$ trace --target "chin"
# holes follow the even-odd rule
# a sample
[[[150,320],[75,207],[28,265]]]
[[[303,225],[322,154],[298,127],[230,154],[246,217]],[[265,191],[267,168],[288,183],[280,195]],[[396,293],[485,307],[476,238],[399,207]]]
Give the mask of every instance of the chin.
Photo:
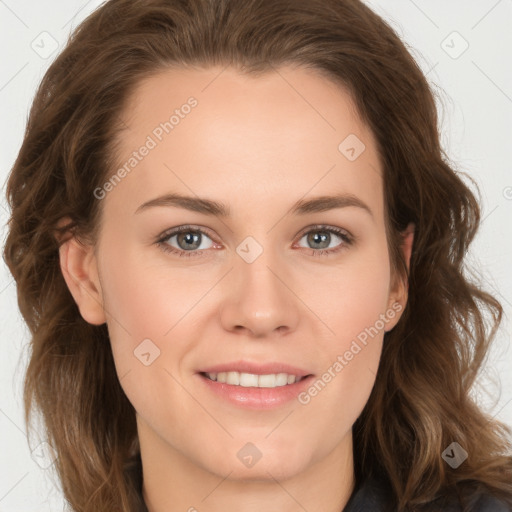
[[[304,454],[295,449],[291,452],[277,449],[262,448],[258,450],[253,446],[243,443],[240,449],[237,445],[234,457],[226,457],[226,453],[232,449],[225,449],[208,461],[207,467],[208,471],[221,475],[229,480],[242,481],[262,481],[285,480],[293,477],[306,469],[308,462]]]

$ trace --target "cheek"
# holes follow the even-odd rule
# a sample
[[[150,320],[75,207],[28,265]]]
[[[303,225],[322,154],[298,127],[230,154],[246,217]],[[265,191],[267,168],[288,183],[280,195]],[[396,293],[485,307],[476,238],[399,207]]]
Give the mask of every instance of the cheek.
[[[375,251],[361,252],[343,268],[330,274],[329,286],[324,293],[315,292],[312,296],[315,300],[314,310],[329,328],[328,334],[317,339],[317,354],[322,363],[322,372],[304,397],[302,403],[315,402],[320,414],[330,415],[335,424],[346,422],[348,418],[353,422],[361,412],[369,396],[374,383],[379,364],[385,325],[383,319],[390,316],[385,312],[388,305],[390,270],[385,245],[383,250],[376,247]],[[343,404],[339,409],[333,410],[332,403]]]
[[[108,328],[115,366],[123,390],[138,413],[147,418],[165,418],[170,404],[181,403],[183,396],[177,381],[181,381],[180,368],[183,359],[191,347],[191,321],[194,311],[194,306],[211,285],[194,278],[194,271],[187,271],[160,266],[150,266],[135,255],[124,252],[122,264],[113,252],[109,261],[104,260],[104,291],[105,307],[108,311]],[[188,409],[197,414],[192,402],[180,405],[182,413]]]
[[[192,267],[167,265],[164,258],[153,258],[151,265],[139,253],[118,247],[103,259],[103,289],[109,334],[115,365],[122,387],[137,411],[143,413],[149,407],[153,412],[166,410],[158,404],[161,397],[166,397],[171,401],[180,401],[180,390],[171,376],[181,379],[181,368],[188,368],[189,358],[197,338],[195,334],[206,300],[201,299],[218,279],[211,271],[201,273]]]
[[[347,342],[353,339],[366,329],[374,326],[380,315],[386,312],[389,298],[390,272],[386,249],[375,246],[375,250],[361,251],[355,253],[345,260],[340,266],[329,269],[327,274],[323,271],[311,276],[309,281],[316,284],[306,296],[310,307],[329,328],[331,336],[337,340],[336,348],[343,348]]]
[[[167,263],[165,254],[156,247],[143,248],[128,244],[122,245],[122,236],[113,235],[110,247],[105,252],[102,259],[102,282],[105,305],[113,331],[126,338],[128,333],[134,342],[146,338],[161,339],[200,299],[206,289],[211,287],[214,278],[211,274],[203,273],[204,278],[191,266],[187,268],[186,264],[175,259]]]

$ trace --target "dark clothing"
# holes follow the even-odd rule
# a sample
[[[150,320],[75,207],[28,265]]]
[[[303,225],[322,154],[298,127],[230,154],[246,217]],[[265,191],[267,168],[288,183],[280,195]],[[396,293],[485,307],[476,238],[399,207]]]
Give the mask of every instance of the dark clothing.
[[[394,512],[396,507],[390,487],[383,478],[378,478],[372,477],[364,481],[362,485],[354,490],[348,502],[342,512]],[[465,508],[455,493],[447,494],[440,494],[438,498],[418,508],[417,512],[512,512],[512,506],[508,505],[504,502],[485,492],[475,492],[468,496]]]
[[[366,479],[362,484],[356,487],[342,512],[396,512],[396,506],[391,489],[384,477],[372,477]],[[447,494],[441,494],[434,500],[429,503],[417,508],[415,512],[512,512],[512,507],[488,493],[476,491],[467,496],[465,507],[455,493]],[[142,498],[142,468],[139,456],[129,472],[135,487],[137,489],[140,501],[137,508],[138,512],[149,512]]]

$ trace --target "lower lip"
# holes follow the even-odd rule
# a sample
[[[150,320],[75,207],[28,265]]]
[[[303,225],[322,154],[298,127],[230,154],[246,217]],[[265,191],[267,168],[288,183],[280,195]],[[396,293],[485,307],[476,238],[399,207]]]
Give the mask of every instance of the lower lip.
[[[299,394],[307,388],[314,376],[310,375],[292,384],[270,388],[245,387],[237,385],[232,385],[211,380],[207,377],[199,373],[197,374],[209,389],[216,394],[231,403],[239,407],[258,410],[267,409],[274,409],[297,398]]]

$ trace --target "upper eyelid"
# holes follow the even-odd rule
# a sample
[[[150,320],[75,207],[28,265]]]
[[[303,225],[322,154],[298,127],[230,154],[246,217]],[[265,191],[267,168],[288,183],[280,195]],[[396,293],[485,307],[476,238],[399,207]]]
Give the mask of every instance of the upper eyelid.
[[[170,237],[180,233],[180,232],[195,231],[203,233],[210,237],[210,238],[215,239],[215,236],[212,236],[211,232],[208,228],[191,225],[185,225],[183,226],[179,226],[172,228],[166,230],[159,235],[158,239],[160,240],[170,238]]]
[[[327,231],[332,231],[336,232],[338,231],[342,232],[339,234],[345,234],[348,236],[352,236],[346,229],[334,226],[332,226],[324,224],[312,224],[302,229],[296,236],[300,236],[310,231],[315,231],[315,230],[319,231],[323,229]]]

